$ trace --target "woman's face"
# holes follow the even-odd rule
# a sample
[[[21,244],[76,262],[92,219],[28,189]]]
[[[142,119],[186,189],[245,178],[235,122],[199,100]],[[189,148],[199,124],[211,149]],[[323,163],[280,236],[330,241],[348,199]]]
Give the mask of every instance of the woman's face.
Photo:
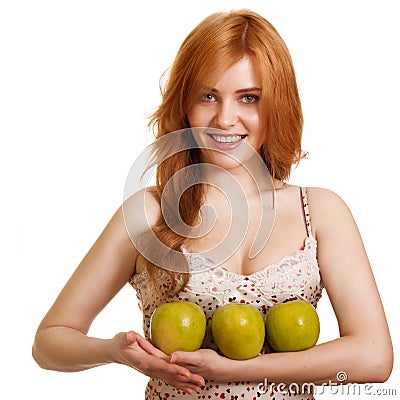
[[[249,150],[254,153],[259,151],[265,140],[266,135],[264,122],[266,118],[265,112],[261,111],[260,103],[261,85],[254,68],[251,57],[245,56],[221,75],[212,88],[203,83],[203,92],[188,112],[188,119],[195,138],[202,151],[204,162],[215,164],[225,169],[231,169],[238,166],[238,162],[231,158],[229,154],[236,157],[240,153],[239,159],[243,159],[243,153],[248,155],[244,157],[249,159]],[[205,150],[204,147],[217,150]]]

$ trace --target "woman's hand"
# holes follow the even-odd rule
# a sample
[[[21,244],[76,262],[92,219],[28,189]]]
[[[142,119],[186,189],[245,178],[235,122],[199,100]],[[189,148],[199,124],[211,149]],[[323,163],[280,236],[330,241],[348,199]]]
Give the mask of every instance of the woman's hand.
[[[116,362],[129,366],[150,377],[156,377],[173,386],[190,394],[194,392],[199,393],[205,382],[202,376],[192,373],[189,369],[182,365],[172,362],[169,356],[153,346],[150,342],[137,333],[130,331],[117,334],[114,338],[116,346]]]
[[[178,351],[171,354],[170,358],[170,362],[181,366],[188,369],[193,373],[197,374],[207,379],[218,381],[224,381],[228,379],[225,373],[228,369],[226,364],[233,361],[217,354],[214,350],[208,349],[201,349],[193,352]]]

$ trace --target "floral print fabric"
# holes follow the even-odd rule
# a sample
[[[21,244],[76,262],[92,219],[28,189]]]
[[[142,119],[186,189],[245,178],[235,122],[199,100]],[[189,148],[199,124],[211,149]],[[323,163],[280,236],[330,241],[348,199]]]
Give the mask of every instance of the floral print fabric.
[[[203,271],[192,273],[187,284],[182,291],[172,297],[167,295],[172,283],[170,277],[162,268],[157,268],[155,272],[155,279],[151,279],[146,269],[131,277],[130,283],[136,291],[140,308],[143,313],[143,329],[146,337],[150,338],[150,322],[151,316],[156,307],[164,302],[179,301],[189,301],[198,304],[204,311],[207,321],[206,335],[202,347],[217,350],[211,334],[211,318],[216,309],[231,302],[255,305],[264,317],[269,308],[276,304],[299,299],[307,300],[315,307],[322,294],[323,284],[320,275],[317,259],[317,240],[312,236],[306,193],[302,190],[304,212],[308,235],[304,243],[304,248],[250,275],[240,275],[217,266],[200,254],[191,253],[183,249],[192,271]],[[313,399],[312,394],[286,394],[273,390],[268,390],[263,386],[263,382],[221,382],[207,381],[203,391],[198,394],[188,395],[156,378],[151,378],[147,386],[145,396],[145,400],[162,399],[266,399],[274,400],[293,399],[300,400]],[[262,352],[266,353],[270,351],[266,345]],[[177,273],[175,279],[179,282],[181,277]]]

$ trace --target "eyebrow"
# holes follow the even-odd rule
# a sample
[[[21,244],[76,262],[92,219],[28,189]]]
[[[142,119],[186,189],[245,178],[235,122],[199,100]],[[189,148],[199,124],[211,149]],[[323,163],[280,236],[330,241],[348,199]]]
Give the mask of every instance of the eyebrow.
[[[235,91],[235,93],[245,93],[257,91],[255,92],[261,92],[261,88],[257,87],[248,87],[250,88],[246,88],[240,89]],[[209,87],[205,87],[205,89],[210,91],[211,92],[219,93],[219,91],[217,89]]]

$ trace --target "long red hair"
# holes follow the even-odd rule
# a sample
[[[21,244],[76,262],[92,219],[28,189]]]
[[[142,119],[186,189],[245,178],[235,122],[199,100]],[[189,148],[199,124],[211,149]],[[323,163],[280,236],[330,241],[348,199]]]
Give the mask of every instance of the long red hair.
[[[188,111],[201,94],[201,85],[207,82],[211,87],[220,75],[246,55],[251,56],[262,86],[262,96],[261,103],[266,109],[267,118],[265,122],[266,132],[266,139],[261,149],[261,156],[273,178],[285,181],[289,176],[293,165],[299,162],[302,157],[301,143],[303,120],[301,105],[292,60],[286,45],[274,27],[264,18],[258,14],[248,10],[238,10],[225,13],[216,13],[209,16],[194,28],[183,42],[171,67],[165,85],[161,88],[162,100],[160,105],[150,118],[149,125],[155,133],[154,153],[157,161],[157,139],[172,132],[189,127],[187,116]],[[159,201],[168,182],[181,168],[200,163],[200,149],[192,148],[177,153],[157,164],[155,193]],[[176,184],[176,198],[173,193],[165,205],[173,207],[178,201],[180,216],[187,225],[193,226],[198,218],[200,208],[204,200],[206,189],[206,184],[197,184],[180,193],[179,180]],[[158,239],[173,250],[180,251],[187,239],[184,235],[174,232],[161,216],[157,224],[152,228]],[[187,140],[193,140],[188,133]],[[155,266],[149,263],[150,270]],[[189,277],[185,276],[184,284]]]

